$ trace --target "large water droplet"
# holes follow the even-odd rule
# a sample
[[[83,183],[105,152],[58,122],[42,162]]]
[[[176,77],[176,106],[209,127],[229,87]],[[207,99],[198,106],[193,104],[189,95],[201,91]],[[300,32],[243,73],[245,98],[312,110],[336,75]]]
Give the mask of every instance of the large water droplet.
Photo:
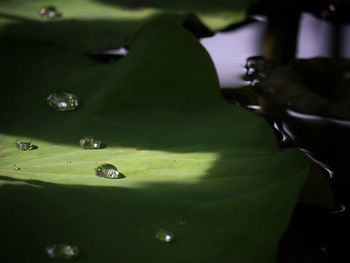
[[[18,139],[15,144],[16,144],[17,149],[22,151],[31,150],[33,146],[31,142],[31,141],[24,139],[25,140],[19,139]]]
[[[70,93],[64,92],[60,92],[62,93],[56,93],[50,94],[47,98],[48,105],[53,108],[59,111],[70,111],[75,110],[78,106],[78,100],[76,95]]]
[[[175,236],[173,233],[168,230],[161,228],[156,231],[155,238],[156,238],[160,241],[165,242],[170,242],[174,240]]]
[[[120,179],[126,177],[122,174],[121,174],[115,166],[111,164],[102,164],[96,168],[96,175],[101,177],[113,179]]]
[[[102,143],[100,139],[99,139],[93,135],[88,135],[81,139],[80,140],[80,146],[85,149],[97,149],[101,148]]]
[[[48,19],[55,18],[61,16],[60,14],[55,7],[51,6],[45,6],[47,7],[42,7],[39,11],[40,14],[42,18]]]
[[[72,260],[78,257],[79,253],[79,251],[77,247],[72,245],[61,243],[63,244],[57,244],[51,245],[46,247],[46,252],[49,257],[53,259],[64,260],[69,261],[67,260]]]

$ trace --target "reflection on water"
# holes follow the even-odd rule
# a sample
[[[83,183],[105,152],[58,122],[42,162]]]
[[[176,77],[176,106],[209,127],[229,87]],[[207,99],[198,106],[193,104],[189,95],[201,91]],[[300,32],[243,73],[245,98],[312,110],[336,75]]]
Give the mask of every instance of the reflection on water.
[[[310,85],[304,85],[313,81],[303,82],[303,77],[310,78],[308,74],[300,76],[284,65],[280,66],[268,64],[262,57],[247,58],[245,79],[251,81],[250,85],[228,92],[222,90],[225,97],[235,104],[253,111],[267,120],[274,132],[277,140],[282,150],[291,147],[299,148],[306,156],[316,164],[327,178],[334,195],[334,207],[330,210],[319,207],[316,210],[310,206],[294,214],[292,227],[290,231],[300,231],[299,235],[310,235],[310,239],[324,255],[332,257],[343,257],[347,250],[346,245],[350,236],[350,214],[347,208],[350,202],[350,195],[348,189],[350,185],[350,179],[348,173],[348,163],[347,152],[350,147],[350,120],[342,119],[328,115],[321,115],[318,111],[340,115],[347,115],[349,111],[334,107],[332,111],[326,111],[321,107],[308,107],[308,103],[312,103],[312,100],[306,99],[307,103],[300,102],[300,98],[305,99],[310,92],[312,99],[319,98],[327,98],[327,88],[342,92],[341,88],[330,85],[321,89],[322,95],[318,94],[319,90],[314,87],[310,90]],[[323,72],[327,74],[327,78],[344,78],[341,70],[339,74],[332,72]],[[303,85],[305,90],[299,87],[291,91],[287,90],[293,81],[299,86]],[[350,97],[344,96],[339,98],[339,105],[348,103]],[[311,68],[318,64],[311,58],[302,62],[312,64]],[[293,80],[290,76],[291,74],[299,79]],[[338,105],[336,101],[331,101],[332,105]],[[324,107],[328,107],[328,103],[323,103]],[[329,83],[333,79],[327,79]],[[285,79],[283,74],[288,75]],[[337,84],[342,82],[333,81]],[[314,220],[319,221],[316,225]],[[322,74],[322,69],[318,72]],[[316,236],[315,232],[320,232]],[[309,228],[314,224],[311,230]]]

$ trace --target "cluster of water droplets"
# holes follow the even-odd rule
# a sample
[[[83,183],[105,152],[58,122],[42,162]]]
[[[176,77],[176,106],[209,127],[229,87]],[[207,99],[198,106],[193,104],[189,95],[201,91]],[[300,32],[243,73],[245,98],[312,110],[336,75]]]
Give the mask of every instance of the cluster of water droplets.
[[[79,104],[77,95],[66,92],[52,93],[47,98],[47,102],[50,107],[58,111],[64,112],[67,111],[72,111],[76,110]],[[47,256],[53,259],[69,261],[79,257],[79,251],[77,246],[64,243],[58,243],[46,247],[46,252]],[[125,177],[113,164],[104,163],[95,168],[95,175],[99,177],[111,179],[120,179]],[[82,137],[79,141],[80,147],[86,150],[101,149],[103,144],[101,139],[94,135],[89,135]],[[21,151],[26,151],[39,148],[34,146],[29,138],[20,138],[15,141],[16,148]],[[157,231],[156,238],[162,241],[168,242],[173,241],[174,235],[163,229],[162,231]],[[22,169],[15,163],[12,168],[17,171]],[[65,164],[71,164],[72,160],[66,160]]]
[[[47,104],[52,108],[58,111],[64,112],[77,110],[79,103],[77,95],[67,92],[59,92],[50,94],[47,98]],[[68,261],[76,259],[80,253],[77,246],[65,243],[55,243],[57,244],[48,245],[45,250],[48,257],[57,260]],[[89,53],[89,56],[98,60],[108,61],[110,63],[115,61],[127,55],[128,51],[127,47],[120,47],[122,48],[111,50],[98,50]],[[125,177],[118,169],[116,166],[108,163],[104,163],[95,168],[95,175],[99,177],[111,179],[120,179]],[[101,149],[103,145],[102,140],[94,135],[88,135],[81,138],[79,141],[80,146],[85,150]],[[174,241],[175,235],[172,231],[162,228],[157,229],[154,237],[159,241],[167,243]],[[54,6],[44,6],[39,11],[40,16],[45,19],[53,19],[61,16],[61,15]],[[21,151],[26,151],[36,149],[30,139],[23,138],[16,140],[15,144],[17,149]],[[188,224],[185,217],[178,217],[176,220],[176,224],[182,227]],[[12,168],[17,171],[22,169],[15,163]],[[66,160],[65,164],[71,164],[72,160]]]

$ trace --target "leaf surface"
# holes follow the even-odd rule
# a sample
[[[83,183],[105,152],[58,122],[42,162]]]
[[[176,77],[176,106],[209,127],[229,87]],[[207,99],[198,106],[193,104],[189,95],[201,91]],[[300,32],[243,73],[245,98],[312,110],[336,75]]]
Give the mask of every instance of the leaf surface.
[[[0,141],[0,201],[2,234],[0,238],[2,257],[8,262],[48,262],[44,248],[51,243],[64,242],[78,245],[82,255],[77,262],[185,262],[224,262],[261,263],[274,262],[278,242],[286,227],[308,168],[308,162],[296,151],[280,152],[271,131],[265,121],[244,110],[229,104],[222,99],[213,65],[208,55],[193,36],[179,26],[164,20],[149,23],[137,32],[132,41],[129,55],[115,64],[103,65],[95,63],[85,56],[82,46],[64,47],[57,42],[23,41],[21,33],[12,38],[7,37],[1,45],[1,71],[2,89]],[[65,91],[77,94],[81,103],[77,112],[58,112],[48,107],[45,97],[56,91]],[[115,165],[127,178],[114,180],[97,177],[94,170],[98,165],[107,162]],[[79,138],[93,133],[102,139],[107,147],[99,150],[82,150],[79,145]],[[154,238],[156,228],[165,228],[175,233],[174,243],[165,244]],[[15,139],[28,136],[38,148],[30,151],[18,151],[14,145]],[[23,27],[35,34],[36,27],[9,24],[3,31],[12,27]],[[186,218],[187,225],[181,226],[176,223],[179,217]],[[58,27],[62,36],[70,30]],[[22,169],[16,171],[13,167],[14,163]],[[52,22],[53,28],[61,22]]]

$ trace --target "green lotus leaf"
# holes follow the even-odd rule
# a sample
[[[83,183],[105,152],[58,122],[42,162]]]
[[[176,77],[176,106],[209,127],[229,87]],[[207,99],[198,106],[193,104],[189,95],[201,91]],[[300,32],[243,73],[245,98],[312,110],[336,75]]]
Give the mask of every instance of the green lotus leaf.
[[[207,53],[193,36],[178,25],[160,19],[143,26],[133,37],[129,54],[115,64],[106,65],[94,62],[84,55],[84,48],[68,48],[52,40],[45,42],[45,34],[40,36],[43,41],[27,40],[21,33],[23,28],[34,36],[37,27],[25,23],[8,23],[2,27],[1,62],[2,101],[0,105],[0,160],[1,258],[6,262],[49,262],[44,248],[49,244],[64,243],[78,245],[80,252],[79,262],[192,262],[215,262],[272,263],[276,258],[278,243],[287,226],[300,189],[310,165],[299,152],[292,150],[281,152],[270,129],[263,119],[228,103],[221,97],[214,67]],[[80,103],[77,111],[65,112],[55,111],[46,104],[48,94],[65,91],[78,95]],[[106,179],[95,175],[95,168],[104,163],[114,164],[126,178],[120,179]],[[79,139],[91,133],[101,138],[106,147],[98,150],[85,150],[80,147]],[[176,236],[172,242],[164,243],[154,237],[158,228],[170,230]],[[63,21],[48,22],[62,37],[73,38]],[[15,148],[15,140],[28,137],[36,149],[21,151]],[[84,29],[87,25],[85,21],[75,21]],[[18,32],[15,38],[11,30]]]

